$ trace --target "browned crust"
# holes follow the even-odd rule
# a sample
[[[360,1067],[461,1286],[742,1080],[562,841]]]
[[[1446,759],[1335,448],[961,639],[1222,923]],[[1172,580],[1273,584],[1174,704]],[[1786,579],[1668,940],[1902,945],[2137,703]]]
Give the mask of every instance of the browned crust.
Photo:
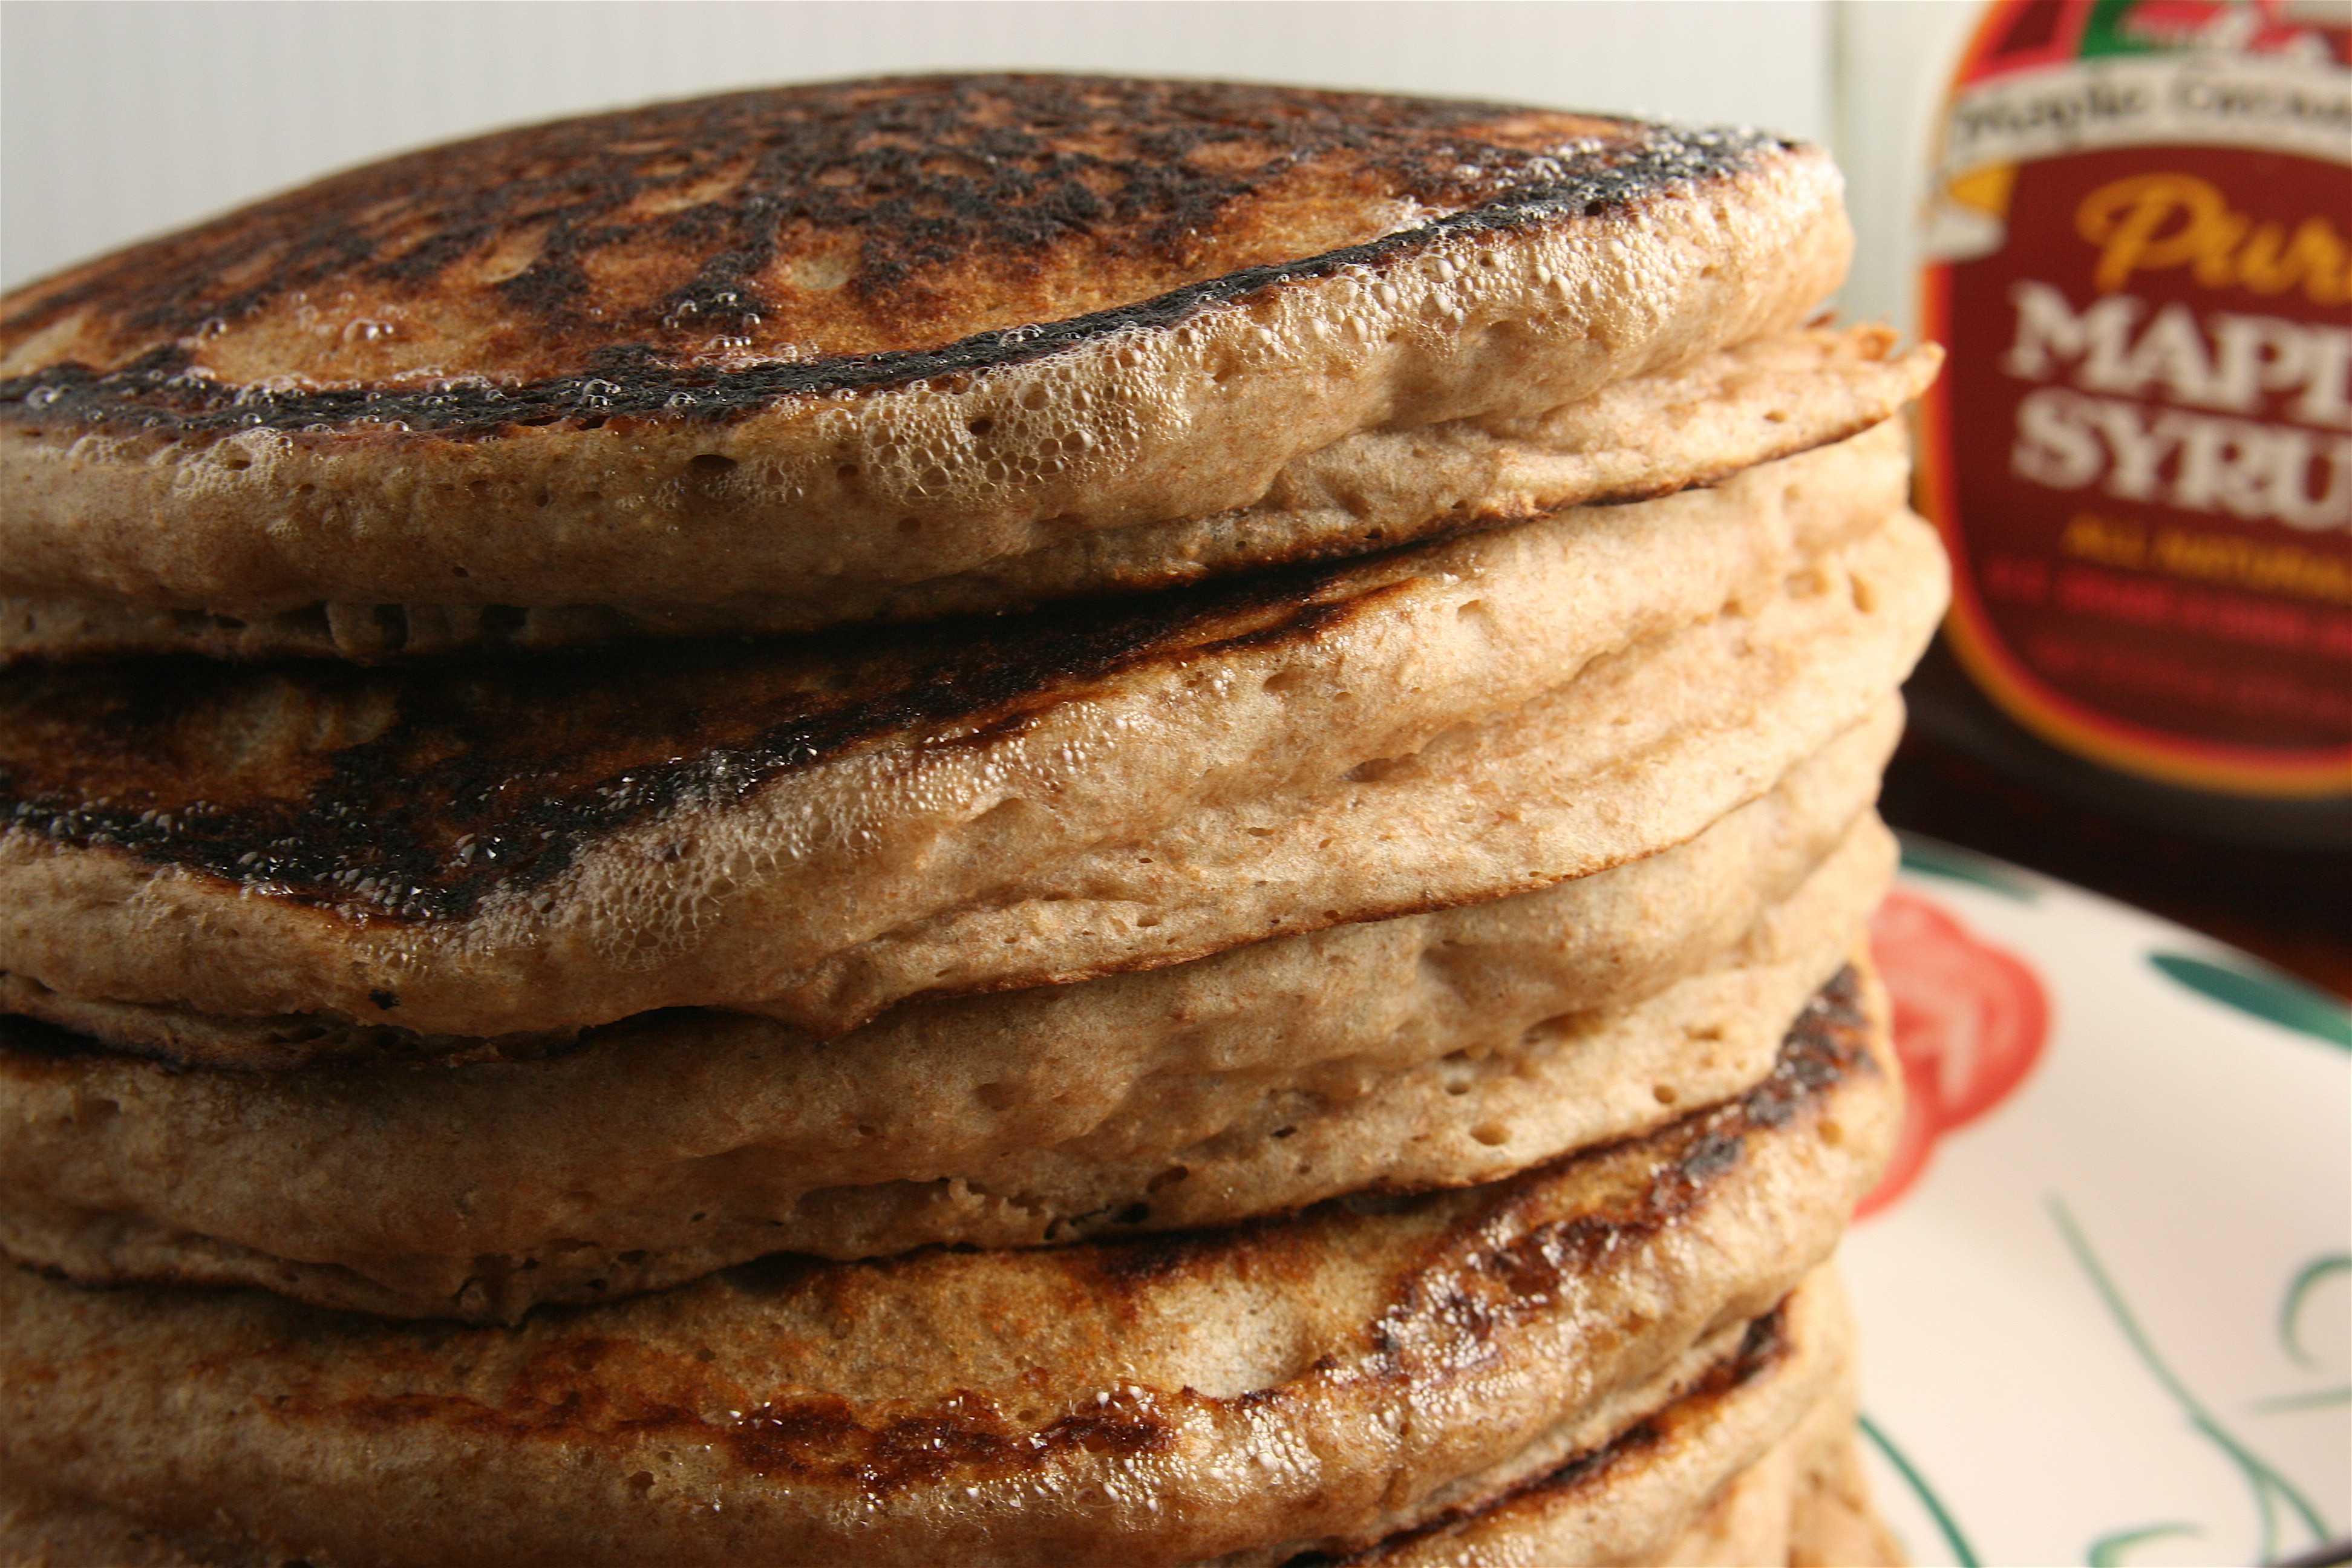
[[[1159,329],[1258,289],[1384,261],[1455,234],[1504,231],[1631,210],[1667,191],[1736,176],[1790,146],[1757,132],[1700,131],[1507,106],[1238,84],[1032,76],[935,76],[760,89],[512,130],[373,163],[32,284],[6,301],[0,421],[26,426],[208,433],[374,425],[467,438],[538,423],[720,422],[784,398],[861,390],[1026,363],[1134,327]],[[304,306],[362,330],[294,331]],[[268,340],[262,375],[239,376],[248,336]]]
[[[206,660],[163,658],[0,674],[0,824],[32,837],[184,868],[263,893],[403,919],[444,921],[471,912],[492,889],[542,886],[606,836],[687,804],[715,807],[887,746],[933,736],[976,755],[1014,741],[1046,717],[1115,700],[1121,689],[1218,667],[1306,658],[1414,615],[1415,601],[1472,555],[1437,543],[1256,573],[1158,593],[909,626],[845,628],[792,637],[677,639],[536,658],[509,655],[373,671],[310,662],[224,669]],[[1849,492],[1801,504],[1814,534],[1857,531],[1901,494],[1901,432],[1884,420],[1861,436],[1746,472],[1717,491],[1722,508],[1750,512],[1788,506],[1776,484]],[[1656,509],[1551,513],[1541,526],[1562,537],[1628,535]],[[1726,553],[1742,547],[1749,518],[1714,518]]]
[[[1412,584],[1413,560],[1385,569],[1356,563],[1264,574],[1186,590],[914,628],[841,628],[814,638],[656,642],[542,659],[515,657],[373,672],[327,665],[222,669],[205,661],[153,659],[0,675],[0,807],[19,832],[80,847],[121,850],[271,894],[411,920],[463,919],[495,889],[544,885],[605,836],[686,804],[733,799],[915,733],[944,734],[976,751],[1021,733],[1038,715],[1084,703],[1116,684],[1173,675],[1208,658],[1310,650],[1348,626],[1373,620]]]

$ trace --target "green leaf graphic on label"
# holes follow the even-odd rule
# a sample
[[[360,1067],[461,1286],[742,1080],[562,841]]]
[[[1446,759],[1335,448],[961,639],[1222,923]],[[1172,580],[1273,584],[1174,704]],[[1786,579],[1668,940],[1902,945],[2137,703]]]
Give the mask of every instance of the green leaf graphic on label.
[[[2040,890],[2001,862],[1937,841],[1906,833],[1899,835],[1904,869],[1980,887],[2022,902],[2034,902]]]
[[[2084,58],[2089,58],[2117,55],[2151,53],[2162,47],[2135,35],[2125,26],[2126,17],[2139,0],[2098,0],[2084,30],[2078,52]]]
[[[2290,976],[2246,966],[2227,965],[2176,953],[2151,952],[2148,962],[2174,981],[2230,1007],[2347,1049],[2352,1049],[2352,1009]]]

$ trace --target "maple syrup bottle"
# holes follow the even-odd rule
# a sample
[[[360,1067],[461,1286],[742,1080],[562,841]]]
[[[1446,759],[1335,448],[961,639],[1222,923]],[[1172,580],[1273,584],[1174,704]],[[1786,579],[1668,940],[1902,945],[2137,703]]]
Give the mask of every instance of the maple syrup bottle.
[[[2190,0],[1994,0],[1959,56],[1935,155],[1921,258],[1919,332],[1948,346],[1948,370],[1921,407],[1916,498],[1941,531],[1955,564],[1955,603],[1942,637],[1907,689],[1914,724],[1885,796],[1889,820],[2008,856],[2212,931],[2340,990],[2352,991],[2352,44],[2340,5]]]

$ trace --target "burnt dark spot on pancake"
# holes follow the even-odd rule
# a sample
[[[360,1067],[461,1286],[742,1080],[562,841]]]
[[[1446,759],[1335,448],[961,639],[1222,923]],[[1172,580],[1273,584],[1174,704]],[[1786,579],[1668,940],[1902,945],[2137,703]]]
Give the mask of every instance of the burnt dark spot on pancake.
[[[974,1479],[1046,1469],[1076,1453],[1126,1458],[1165,1451],[1174,1442],[1172,1426],[1123,1392],[1104,1394],[1097,1403],[1066,1414],[1034,1431],[1020,1431],[1003,1418],[991,1400],[966,1392],[950,1395],[929,1410],[868,1424],[837,1396],[814,1396],[763,1405],[730,1422],[709,1426],[738,1465],[764,1478],[802,1478],[854,1481],[869,1495],[887,1495],[934,1483],[951,1473]]]
[[[961,1393],[940,1402],[934,1409],[868,1425],[838,1397],[820,1396],[766,1405],[709,1429],[739,1466],[764,1478],[802,1478],[855,1481],[868,1495],[888,1495],[935,1483],[950,1473],[975,1479],[1045,1469],[1077,1454],[1129,1458],[1164,1451],[1173,1443],[1173,1426],[1122,1394],[1106,1394],[1098,1404],[1066,1414],[1034,1432],[1018,1431],[1001,1417],[991,1400]]]
[[[153,658],[0,674],[0,826],[210,873],[262,892],[375,919],[462,919],[493,891],[542,887],[602,837],[674,807],[723,809],[777,780],[907,736],[929,748],[990,745],[1114,678],[1228,649],[1307,641],[1392,590],[1334,590],[1343,568],[1300,566],[1135,599],[1067,604],[1024,615],[767,639],[648,643],[563,656],[500,655],[373,671],[320,662],[227,668],[202,658]]]
[[[1109,1397],[1091,1410],[1082,1410],[1058,1419],[1038,1435],[1045,1447],[1083,1450],[1088,1454],[1128,1456],[1166,1451],[1172,1444],[1174,1432],[1168,1422],[1119,1398]]]
[[[1744,1141],[1739,1135],[1717,1132],[1700,1139],[1676,1162],[1675,1173],[1679,1180],[1694,1186],[1703,1186],[1713,1178],[1735,1165],[1744,1152]]]
[[[729,420],[788,398],[851,393],[1026,363],[1131,328],[1160,328],[1263,289],[1389,263],[1449,236],[1591,218],[1740,169],[1784,143],[1752,132],[1648,127],[1498,106],[1223,84],[999,76],[835,84],[735,94],[509,132],[354,170],[20,291],[5,327],[14,341],[84,313],[83,353],[0,384],[0,421],[208,437],[247,428],[352,427],[471,438],[521,426],[611,419]],[[241,385],[201,373],[186,345],[347,300],[383,312],[471,321],[463,353],[435,359],[446,380],[400,375],[323,348],[318,363],[279,364],[310,390]],[[594,361],[615,340],[645,350],[624,367]],[[1385,233],[1391,211],[1438,215]]]
[[[1230,1227],[1219,1234],[1171,1232],[1097,1242],[1072,1252],[1072,1259],[1083,1264],[1104,1295],[1123,1295],[1141,1292],[1187,1275],[1202,1260],[1222,1254],[1236,1229]]]
[[[723,1429],[730,1451],[738,1464],[761,1475],[803,1475],[831,1470],[867,1444],[872,1436],[844,1399],[835,1397],[799,1400],[784,1405],[771,1404],[745,1413],[740,1420]]]
[[[1785,1357],[1789,1350],[1784,1303],[1749,1323],[1739,1348],[1728,1367],[1728,1382],[1733,1384],[1747,1383],[1766,1367]]]
[[[1864,1044],[1870,1025],[1862,1005],[1859,977],[1846,965],[1810,999],[1790,1031],[1772,1073],[1742,1100],[1746,1116],[1755,1126],[1778,1127],[1854,1070],[1875,1070]]]
[[[592,1334],[556,1338],[476,1396],[446,1394],[345,1394],[332,1376],[293,1380],[258,1410],[294,1426],[381,1434],[425,1425],[506,1442],[560,1442],[578,1462],[635,1463],[648,1441],[715,1447],[743,1470],[765,1479],[850,1482],[868,1497],[903,1495],[952,1475],[975,1481],[1053,1468],[1077,1455],[1118,1458],[1164,1452],[1174,1441],[1174,1426],[1134,1390],[1108,1390],[1033,1430],[1014,1426],[988,1397],[967,1391],[950,1392],[920,1408],[878,1415],[836,1394],[813,1392],[779,1395],[740,1409],[703,1410],[698,1403],[738,1397],[715,1385],[700,1359]],[[423,1323],[387,1326],[334,1313],[310,1317],[311,1338],[368,1335],[372,1363],[394,1368],[413,1360],[418,1383],[436,1381],[431,1371],[479,1352],[494,1360],[504,1331]],[[578,1323],[588,1314],[576,1310],[545,1315]]]

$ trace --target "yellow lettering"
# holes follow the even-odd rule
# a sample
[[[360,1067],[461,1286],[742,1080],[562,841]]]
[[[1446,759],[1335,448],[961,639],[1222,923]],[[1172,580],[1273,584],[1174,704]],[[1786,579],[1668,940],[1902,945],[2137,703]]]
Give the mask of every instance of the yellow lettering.
[[[2205,229],[2191,264],[2192,275],[2202,287],[2223,289],[2238,279],[2238,263],[2234,253],[2253,225],[2249,216],[2227,210]]]
[[[2347,297],[2345,278],[2347,264],[2346,247],[2324,218],[2307,217],[2295,230],[2292,240],[2282,245],[2283,226],[2265,223],[2254,230],[2242,251],[2236,269],[2239,280],[2257,294],[2280,294],[2301,283],[2308,298],[2321,305],[2343,302]]]
[[[2178,174],[2152,174],[2111,182],[2088,194],[2076,211],[2076,228],[2083,238],[2102,248],[2094,275],[2095,286],[2101,294],[2122,289],[2133,271],[2177,267],[2205,257],[2230,214],[2221,192],[2206,181]]]
[[[2146,563],[2147,535],[2138,524],[2084,511],[2071,518],[2062,534],[2058,547],[2063,554],[2116,567],[2138,568]]]
[[[2248,590],[2352,605],[2352,557],[2288,543],[2258,542],[2235,535],[2166,527],[2158,533],[2150,563],[2154,569],[2178,577],[2221,584]]]
[[[2283,224],[2262,222],[2230,208],[2221,192],[2208,181],[2179,173],[2158,173],[2115,180],[2085,195],[2075,214],[2076,233],[2100,249],[2092,279],[2102,295],[2123,289],[2134,272],[2188,266],[2198,283],[2213,289],[2242,286],[2263,296],[2283,293],[2299,285],[2313,302],[2327,306],[2352,300],[2352,250],[2326,216],[2306,216],[2289,237]]]
[[[2063,555],[2116,568],[2152,571],[2174,577],[2262,593],[2352,605],[2352,554],[2315,550],[2295,544],[2258,541],[2234,534],[2164,526],[2151,538],[2138,522],[2084,511],[2072,516],[2062,533],[2058,549]]]

